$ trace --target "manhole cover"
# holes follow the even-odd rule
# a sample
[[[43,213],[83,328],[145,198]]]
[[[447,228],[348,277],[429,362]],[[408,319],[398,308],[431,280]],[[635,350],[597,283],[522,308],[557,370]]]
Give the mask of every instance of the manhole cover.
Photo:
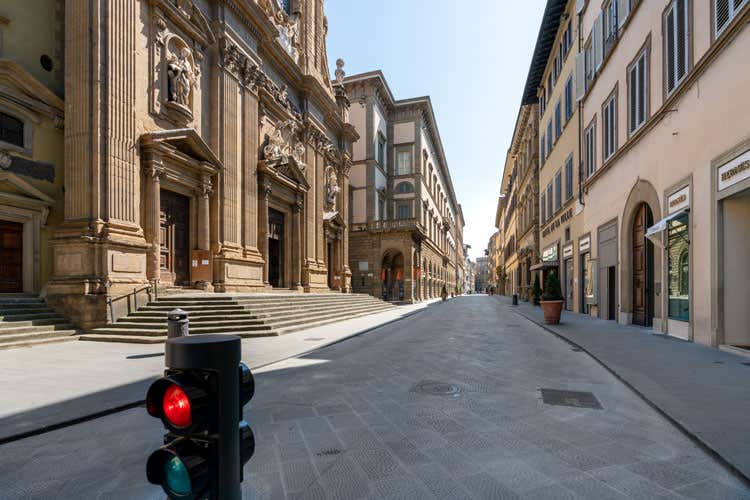
[[[311,338],[306,338],[303,340],[308,341],[320,341],[325,340],[324,338],[310,337]]]
[[[413,390],[420,393],[431,395],[445,396],[450,395],[456,395],[460,392],[460,388],[458,386],[444,382],[432,381],[427,380],[419,383],[415,386]]]
[[[593,393],[589,392],[584,392],[541,388],[543,403],[551,405],[576,407],[580,408],[603,409],[601,404]]]

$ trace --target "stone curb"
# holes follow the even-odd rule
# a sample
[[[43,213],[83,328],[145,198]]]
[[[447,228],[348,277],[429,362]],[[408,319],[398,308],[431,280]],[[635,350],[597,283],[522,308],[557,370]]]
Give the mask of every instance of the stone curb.
[[[736,477],[750,487],[750,477],[747,476],[731,462],[726,459],[679,420],[669,414],[667,410],[659,406],[650,399],[634,385],[629,382],[625,377],[612,368],[596,355],[589,351],[586,347],[575,342],[563,334],[556,331],[532,317],[528,316],[519,310],[513,310],[513,306],[501,303],[502,306],[511,308],[512,312],[538,326],[560,339],[584,352],[588,355],[631,390],[647,404],[676,427],[693,442],[720,463]]]

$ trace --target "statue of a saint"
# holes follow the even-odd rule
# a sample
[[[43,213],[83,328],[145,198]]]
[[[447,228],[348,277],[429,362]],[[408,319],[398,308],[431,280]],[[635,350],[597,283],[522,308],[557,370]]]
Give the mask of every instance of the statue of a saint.
[[[336,210],[336,202],[338,194],[340,190],[338,185],[336,172],[333,167],[328,167],[327,172],[326,195],[326,211],[332,212]]]
[[[173,56],[169,61],[167,70],[168,76],[168,96],[169,100],[186,107],[190,107],[190,96],[195,80],[195,72],[190,59],[190,48],[182,47],[177,56]]]

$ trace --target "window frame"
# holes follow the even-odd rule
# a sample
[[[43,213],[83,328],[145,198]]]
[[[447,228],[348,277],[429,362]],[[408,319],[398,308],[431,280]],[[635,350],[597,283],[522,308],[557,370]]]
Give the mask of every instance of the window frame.
[[[546,208],[546,192],[542,192],[540,196],[541,214],[541,221],[543,225],[546,221],[547,219]]]
[[[571,153],[566,160],[564,168],[565,168],[565,201],[572,199],[574,192],[574,179],[573,160],[573,156]]]
[[[597,127],[596,116],[594,116],[587,127],[584,130],[584,141],[585,145],[584,149],[585,159],[585,168],[586,180],[596,174],[597,170],[596,146],[597,142],[596,137],[596,131]]]
[[[556,173],[554,179],[554,198],[555,196],[554,208],[556,214],[562,207],[563,202],[562,197],[563,193],[562,186],[562,167]]]
[[[680,88],[692,70],[693,64],[693,6],[691,0],[670,0],[662,14],[662,44],[663,96],[665,100]],[[673,88],[669,89],[669,79],[670,63],[669,58],[667,18],[673,8],[676,12],[678,2],[685,2],[686,30],[685,51],[685,66],[684,73],[681,78],[677,78],[678,61],[677,46],[675,44],[675,51],[672,60],[674,67],[672,68],[675,72],[675,79]],[[677,25],[675,25],[675,37],[674,42],[677,43]]]
[[[651,84],[650,80],[651,74],[651,34],[649,33],[644,43],[638,51],[627,67],[625,77],[627,92],[627,136],[628,138],[641,129],[650,117],[651,106],[650,101]],[[643,94],[643,120],[631,128],[632,118],[631,111],[633,111],[632,94],[631,73],[638,69],[638,65],[641,59],[644,59],[644,75],[643,77],[644,87],[641,91]]]
[[[553,182],[551,179],[548,183],[546,190],[547,194],[547,204],[548,218],[552,218],[554,213],[553,206]]]
[[[712,40],[718,39],[733,22],[736,18],[739,12],[741,12],[750,2],[750,0],[742,0],[742,1],[739,7],[734,7],[734,0],[727,0],[727,4],[728,11],[726,23],[719,29],[717,25],[718,19],[717,0],[711,0],[711,24]]]
[[[414,172],[414,166],[412,150],[411,146],[404,147],[402,146],[396,148],[395,158],[396,162],[394,175],[399,176],[412,175]],[[405,173],[400,171],[400,157],[403,155],[408,155],[408,169]]]
[[[572,71],[565,83],[564,91],[565,111],[565,118],[564,123],[567,124],[571,118],[573,114],[573,103],[574,99],[573,90],[573,74]]]
[[[552,130],[553,132],[552,125],[552,118],[550,117],[548,121],[547,128],[547,157],[548,155],[548,158],[552,151],[553,142],[552,137],[553,137]]]
[[[555,138],[555,143],[557,142],[562,134],[563,125],[562,118],[562,99],[558,99],[558,100],[555,106],[554,113]]]
[[[614,89],[607,97],[602,105],[602,109],[601,113],[602,119],[602,158],[604,163],[610,159],[618,150],[618,85],[616,84]],[[608,140],[612,139],[612,151],[608,150]],[[610,121],[614,130],[610,130]],[[612,116],[612,110],[615,114]],[[610,112],[607,112],[608,108]]]

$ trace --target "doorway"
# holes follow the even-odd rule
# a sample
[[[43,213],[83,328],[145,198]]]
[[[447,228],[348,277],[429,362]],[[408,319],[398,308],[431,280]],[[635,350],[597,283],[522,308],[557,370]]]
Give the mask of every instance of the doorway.
[[[190,283],[189,254],[189,198],[171,191],[161,190],[160,195],[161,212],[160,217],[160,258],[161,276],[175,285],[186,285]]]
[[[587,291],[589,287],[588,265],[589,253],[587,252],[579,256],[579,285],[580,307],[579,311],[583,314],[589,314],[590,310],[586,298]]]
[[[329,288],[333,288],[334,284],[333,283],[333,246],[331,242],[327,242],[327,280]]]
[[[616,311],[616,266],[611,266],[607,268],[607,320],[616,320],[615,310]]]
[[[14,293],[23,291],[23,285],[22,258],[23,250],[22,246],[23,236],[23,224],[9,221],[0,221],[0,293]]]
[[[284,287],[283,270],[284,232],[284,215],[282,212],[269,208],[268,256],[268,270],[269,282],[272,287],[279,288]]]
[[[750,199],[750,188],[721,201],[720,209],[723,225],[722,232],[721,273],[725,291],[722,302],[723,336],[723,343],[744,349],[750,350],[750,308],[747,299],[750,295],[750,267],[747,262],[750,257]],[[685,263],[679,262],[683,285],[684,297],[689,298],[689,274],[688,245],[684,245]]]
[[[564,270],[565,274],[564,278],[565,288],[565,309],[569,311],[573,311],[574,297],[574,278],[573,259],[569,258],[564,260]]]
[[[646,326],[652,325],[654,299],[653,294],[653,271],[654,251],[653,244],[645,236],[646,231],[653,223],[653,215],[647,203],[641,203],[637,210],[633,221],[632,232],[632,300],[633,307],[632,314],[632,323],[637,325]]]

